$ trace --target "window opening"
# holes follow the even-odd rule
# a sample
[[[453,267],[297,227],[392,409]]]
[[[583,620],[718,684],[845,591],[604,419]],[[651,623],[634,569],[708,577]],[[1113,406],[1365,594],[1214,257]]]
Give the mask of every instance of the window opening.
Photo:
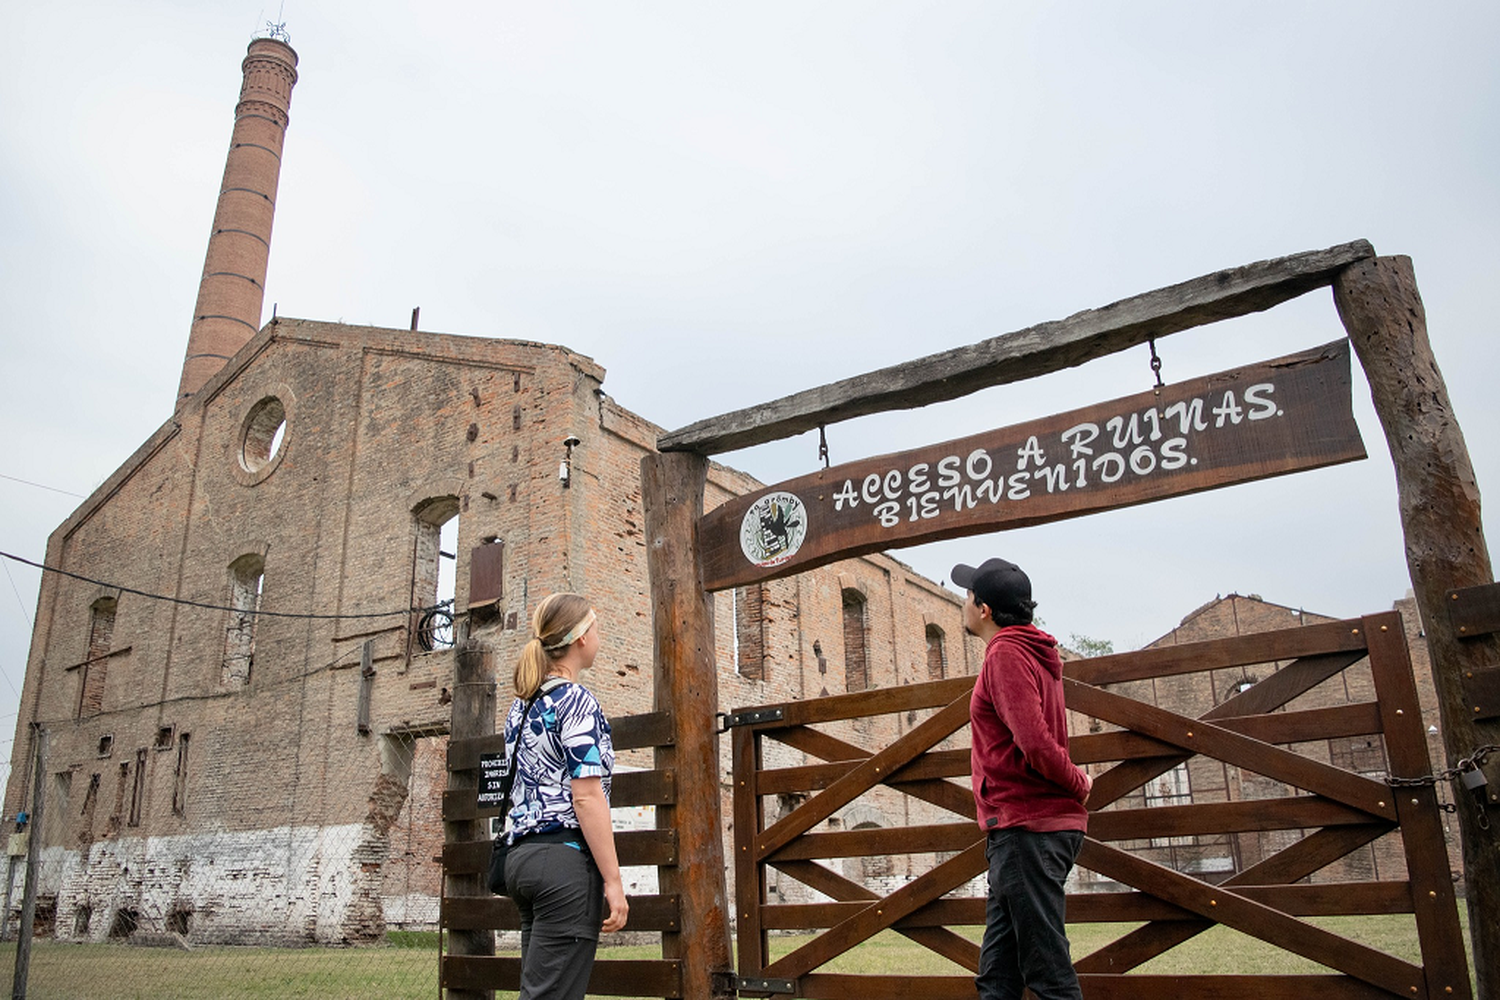
[[[190,734],[185,732],[178,738],[178,748],[174,778],[172,808],[174,815],[185,816],[188,758],[188,751],[190,739]]]
[[[106,734],[99,737],[97,748],[97,755],[102,758],[110,756],[112,753],[114,738],[112,734]]]
[[[846,691],[853,692],[867,690],[869,683],[866,642],[867,630],[867,602],[863,594],[853,588],[845,588],[842,592],[844,645],[845,651]]]
[[[241,557],[230,565],[231,590],[230,603],[231,608],[221,680],[225,686],[242,687],[249,682],[254,662],[256,625],[263,595],[264,579],[264,560],[260,555],[250,554]]]
[[[245,421],[240,450],[240,464],[248,472],[258,472],[274,461],[279,455],[284,442],[287,424],[285,406],[280,398],[268,395],[253,406]]]
[[[929,680],[940,680],[946,677],[946,654],[944,646],[944,633],[941,627],[928,623],[925,628],[928,676]]]
[[[173,743],[174,732],[174,728],[170,726],[158,728],[154,745],[156,749],[161,750],[170,749]]]
[[[142,748],[137,751],[135,759],[135,770],[132,788],[128,825],[134,827],[140,825],[147,755],[146,749]]]
[[[101,711],[108,664],[107,658],[112,648],[112,635],[116,618],[117,602],[116,598],[100,598],[91,606],[87,656],[80,672],[79,699],[76,714],[78,718],[97,714]]]
[[[450,648],[453,644],[454,607],[459,531],[459,502],[456,496],[447,496],[426,501],[415,509],[416,532],[413,571],[412,605],[414,617],[413,628],[419,650],[428,651]]]

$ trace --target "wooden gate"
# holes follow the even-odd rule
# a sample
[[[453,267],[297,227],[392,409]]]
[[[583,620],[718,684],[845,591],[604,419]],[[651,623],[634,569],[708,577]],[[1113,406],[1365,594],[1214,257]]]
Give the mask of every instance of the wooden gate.
[[[1089,830],[1078,864],[1123,891],[1069,893],[1069,922],[1145,922],[1076,963],[1086,997],[1207,996],[1218,998],[1468,997],[1470,984],[1434,786],[1398,787],[1329,763],[1330,740],[1369,736],[1380,741],[1391,776],[1422,777],[1432,772],[1400,616],[1395,612],[1262,634],[1068,662],[1064,679],[1069,710],[1096,721],[1071,740],[1072,757],[1095,775]],[[976,937],[949,929],[984,925],[985,898],[962,890],[988,869],[970,788],[968,746],[943,745],[967,726],[972,677],[741,710],[729,717],[733,733],[734,816],[740,989],[813,998],[972,998],[979,953]],[[1163,976],[1125,974],[1214,925],[1223,925],[1328,967],[1326,974]],[[1281,666],[1196,719],[1109,690],[1131,682],[1272,662]],[[1126,801],[1146,784],[1180,766],[1212,760],[1280,787],[1276,797],[1137,807]],[[831,960],[888,928],[965,968],[971,975],[850,975],[819,972]],[[1153,840],[1277,832],[1280,846],[1225,876],[1175,870],[1146,856]],[[1303,917],[1383,913],[1413,914],[1423,962],[1417,965],[1319,927]],[[878,788],[901,793],[950,822],[829,832],[824,821]],[[818,861],[936,854],[919,875],[884,895]],[[1389,833],[1398,838],[1406,879],[1325,881],[1340,860]],[[849,719],[925,710],[932,713],[885,747],[865,747],[850,739]],[[1341,682],[1347,670],[1369,678],[1375,698],[1327,707],[1300,708],[1298,699],[1324,684]],[[774,869],[833,901],[790,903],[768,901],[767,869]],[[772,960],[771,930],[821,930],[812,940]],[[804,797],[800,804],[767,823],[767,806]],[[768,767],[768,758],[787,754],[818,763]]]

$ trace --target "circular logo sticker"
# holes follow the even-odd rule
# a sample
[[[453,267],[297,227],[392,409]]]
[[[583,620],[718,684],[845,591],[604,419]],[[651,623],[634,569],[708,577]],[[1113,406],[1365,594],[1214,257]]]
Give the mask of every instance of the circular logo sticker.
[[[748,560],[759,567],[767,568],[783,564],[796,553],[805,539],[807,528],[807,512],[800,498],[789,492],[771,492],[757,499],[744,514],[740,530],[740,540],[742,551]]]

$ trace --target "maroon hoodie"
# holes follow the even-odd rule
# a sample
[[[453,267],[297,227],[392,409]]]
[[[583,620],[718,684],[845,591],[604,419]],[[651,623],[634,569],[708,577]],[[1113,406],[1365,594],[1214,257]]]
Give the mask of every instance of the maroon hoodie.
[[[1034,831],[1087,830],[1087,811],[1082,803],[1087,785],[1085,773],[1069,758],[1061,663],[1055,638],[1031,625],[1002,627],[988,642],[983,664],[971,698],[971,777],[979,824],[983,830],[1018,827]]]

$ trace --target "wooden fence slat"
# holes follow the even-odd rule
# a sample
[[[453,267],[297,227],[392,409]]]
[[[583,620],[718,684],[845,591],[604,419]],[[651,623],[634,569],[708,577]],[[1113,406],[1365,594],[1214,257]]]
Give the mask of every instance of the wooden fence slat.
[[[1426,985],[1429,997],[1467,1000],[1471,989],[1466,972],[1466,957],[1444,834],[1439,821],[1435,786],[1391,788],[1401,822],[1401,836],[1413,898],[1424,966],[1430,971]],[[1423,777],[1432,770],[1402,619],[1396,612],[1366,618],[1372,673],[1385,726],[1385,741],[1391,774],[1397,777]]]
[[[1226,883],[1215,887],[1087,837],[1078,864],[1147,892],[1194,913],[1390,991],[1404,995],[1425,981],[1421,968],[1288,915],[1241,895]]]
[[[1463,638],[1471,638],[1500,631],[1500,583],[1489,583],[1448,591],[1446,603],[1452,628]]]
[[[638,997],[642,995],[667,998],[681,997],[681,962],[676,960],[625,960],[597,959],[594,963],[587,991],[590,995]],[[444,955],[441,961],[441,986],[451,989],[491,990],[518,990],[520,982],[521,958],[508,956],[480,957]]]
[[[954,824],[933,824],[832,832],[806,833],[768,857],[768,861],[859,857],[934,852],[954,852],[964,850],[983,837],[984,833],[972,822]]]
[[[753,852],[758,860],[789,842],[895,772],[967,723],[968,717],[968,696],[963,696],[908,731],[888,746],[868,758],[826,789],[804,802],[757,837]]]
[[[442,926],[455,929],[519,930],[521,926],[519,910],[513,900],[507,897],[491,896],[487,897],[459,897],[446,899],[442,914]],[[646,895],[631,895],[629,899],[629,911],[626,925],[623,929],[629,931],[676,931],[680,925],[680,904],[678,896]]]
[[[750,848],[754,837],[764,827],[764,805],[759,785],[761,758],[760,738],[750,727],[736,727],[732,734],[733,820],[737,833],[733,861],[735,867],[736,903],[738,910],[737,938],[739,969],[759,970],[764,967],[768,953],[768,941],[761,923],[766,896],[764,869],[751,854]]]
[[[1395,812],[1389,792],[1383,784],[1239,734],[1203,719],[1194,719],[1064,678],[1065,693],[1071,708],[1173,744],[1190,753],[1200,753],[1302,789],[1325,796],[1378,817],[1395,820]]]
[[[870,902],[880,898],[877,893],[822,866],[808,861],[778,862],[775,867],[807,886],[841,901],[855,901],[860,907],[868,907]],[[977,944],[943,926],[895,927],[904,936],[972,971],[978,970],[979,949]],[[940,897],[920,908],[924,912],[930,908],[947,908],[954,900]]]
[[[768,966],[765,976],[796,978],[807,973],[892,925],[896,921],[971,879],[987,866],[983,843],[978,843],[950,859],[937,865],[882,899],[867,905],[864,909]]]
[[[1095,686],[1200,672],[1210,669],[1250,665],[1356,651],[1362,655],[1364,641],[1357,631],[1361,620],[1351,619],[1233,637],[1069,661],[1064,666],[1064,676]]]
[[[1362,826],[1333,828],[1319,830],[1226,880],[1223,885],[1235,887],[1294,882],[1313,873],[1375,839],[1393,827],[1389,824],[1367,824]],[[1074,964],[1079,972],[1126,972],[1210,928],[1214,921],[1201,920],[1194,922],[1177,921],[1149,923],[1128,933]]]
[[[771,795],[819,790],[825,788],[847,772],[858,760],[851,760],[771,769],[761,771],[758,785],[763,795]],[[970,767],[970,752],[967,748],[957,750],[931,751],[914,761],[900,772],[900,777],[909,781],[968,776]]]
[[[671,745],[675,738],[672,728],[672,714],[664,711],[615,718],[610,720],[612,742],[617,751]],[[478,769],[480,754],[503,753],[505,749],[503,732],[479,737],[449,740],[446,755],[446,766],[449,772]]]
[[[700,421],[660,436],[657,450],[716,454],[787,437],[838,421],[887,410],[917,407],[1071,366],[1198,325],[1269,308],[1319,286],[1330,284],[1339,271],[1353,262],[1375,256],[1368,241],[1360,241],[1256,263],[1203,276],[1049,322],[787,396],[777,400]]]
[[[961,787],[949,781],[937,779],[904,780],[908,764],[889,777],[885,784],[903,793],[938,806],[966,818],[975,819],[977,814],[971,791],[967,786]],[[871,752],[807,727],[793,727],[786,730],[763,731],[762,735],[771,737],[793,748],[829,761],[851,761],[857,764],[868,760]]]
[[[1352,825],[1368,822],[1369,816],[1363,812],[1317,796],[1295,796],[1289,798],[1224,802],[1209,802],[1178,806],[1154,806],[1092,813],[1089,818],[1089,834],[1098,840],[1109,841]]]
[[[1393,1000],[1390,993],[1348,977],[1319,974],[1272,975],[1079,975],[1080,983],[1088,1000],[1137,1000],[1141,997],[1190,997],[1196,1000],[1304,1000],[1311,997],[1321,1000]]]
[[[878,715],[944,707],[971,692],[975,681],[973,675],[890,687],[872,688],[864,691],[805,700],[771,703],[736,709],[731,715],[780,709],[782,718],[750,725],[760,731],[841,721]]]
[[[628,830],[615,832],[616,849],[621,866],[639,865],[676,866],[678,852],[676,830]],[[492,846],[491,839],[444,844],[441,860],[446,874],[464,874],[487,873]]]

